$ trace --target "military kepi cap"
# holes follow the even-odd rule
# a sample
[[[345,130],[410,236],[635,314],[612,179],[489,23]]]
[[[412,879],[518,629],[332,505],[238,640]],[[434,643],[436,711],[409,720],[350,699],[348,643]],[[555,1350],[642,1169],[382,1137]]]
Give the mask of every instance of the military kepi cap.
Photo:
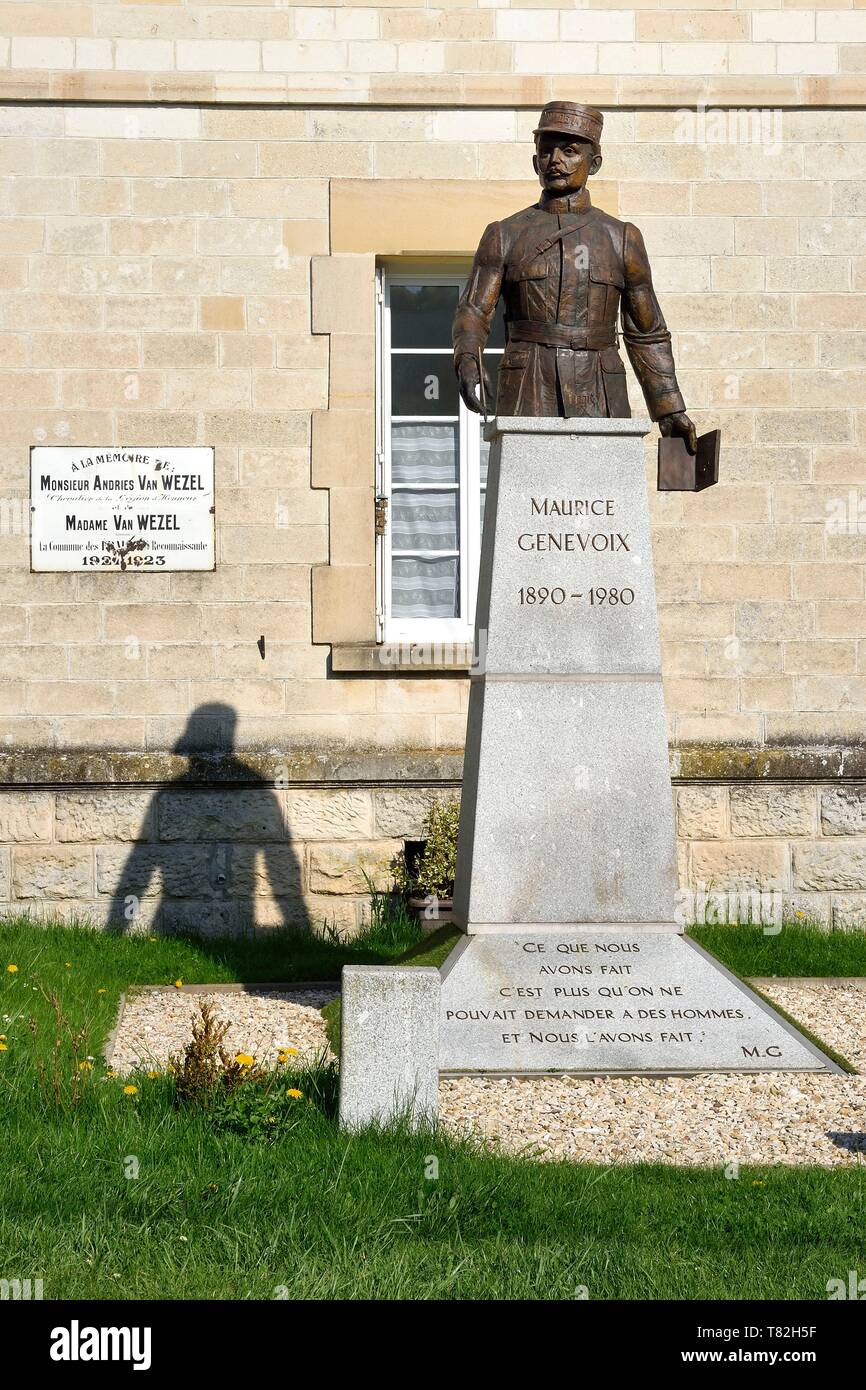
[[[545,132],[567,134],[585,139],[600,144],[603,121],[603,115],[601,111],[590,106],[562,101],[556,101],[546,104],[541,113],[538,126],[533,133],[536,137]]]

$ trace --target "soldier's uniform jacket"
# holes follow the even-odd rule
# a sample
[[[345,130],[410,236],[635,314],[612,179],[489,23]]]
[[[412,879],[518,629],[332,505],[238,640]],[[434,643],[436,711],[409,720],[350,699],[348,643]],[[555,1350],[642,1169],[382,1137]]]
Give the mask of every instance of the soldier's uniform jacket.
[[[467,353],[476,359],[488,336],[500,293],[504,299],[507,345],[499,370],[496,413],[505,416],[630,416],[624,366],[618,350],[617,320],[621,314],[621,335],[653,420],[686,409],[676,381],[669,333],[655,295],[643,239],[638,229],[593,207],[586,190],[561,199],[543,195],[539,203],[486,228],[454,320],[454,361]]]

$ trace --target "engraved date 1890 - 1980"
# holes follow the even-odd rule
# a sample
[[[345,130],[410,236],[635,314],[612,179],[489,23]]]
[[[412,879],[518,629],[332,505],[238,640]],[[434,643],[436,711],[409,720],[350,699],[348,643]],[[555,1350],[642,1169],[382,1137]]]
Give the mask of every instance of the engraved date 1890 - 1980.
[[[521,605],[538,605],[548,603],[558,606],[564,604],[568,599],[586,601],[590,606],[615,605],[629,606],[634,602],[635,592],[633,588],[595,587],[579,592],[570,592],[562,587],[529,586],[519,588],[519,601]]]

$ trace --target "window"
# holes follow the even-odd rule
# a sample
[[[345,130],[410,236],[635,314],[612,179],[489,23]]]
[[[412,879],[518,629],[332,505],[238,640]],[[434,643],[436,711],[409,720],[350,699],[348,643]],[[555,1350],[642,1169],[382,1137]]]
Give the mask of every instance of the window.
[[[390,641],[469,643],[472,639],[489,445],[482,440],[483,421],[460,401],[452,361],[451,324],[467,269],[438,273],[380,273],[378,470],[377,490],[386,503],[384,528],[377,542],[380,639]],[[484,363],[494,388],[488,411],[493,414],[496,374],[504,345],[504,327],[498,310]]]

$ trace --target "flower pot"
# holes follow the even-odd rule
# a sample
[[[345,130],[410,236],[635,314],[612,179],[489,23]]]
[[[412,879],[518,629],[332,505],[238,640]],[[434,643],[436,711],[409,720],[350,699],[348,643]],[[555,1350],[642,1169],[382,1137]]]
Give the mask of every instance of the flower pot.
[[[430,895],[412,894],[409,898],[409,907],[414,913],[423,931],[431,933],[446,925],[450,925],[453,919],[453,900],[450,896],[434,898]]]

